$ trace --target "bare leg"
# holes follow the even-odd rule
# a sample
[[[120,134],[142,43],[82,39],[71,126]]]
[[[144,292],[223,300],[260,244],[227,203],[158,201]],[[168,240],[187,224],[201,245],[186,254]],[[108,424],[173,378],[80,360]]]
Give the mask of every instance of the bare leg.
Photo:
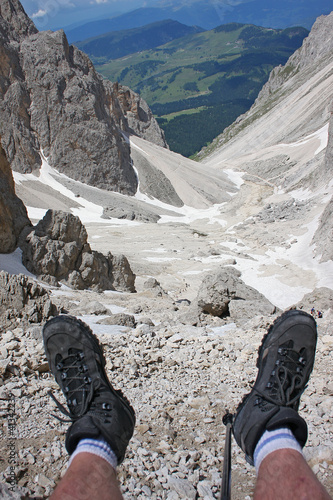
[[[310,468],[301,454],[294,450],[282,449],[271,453],[264,459],[259,469],[258,477],[253,500],[332,500],[330,496]]]
[[[124,500],[120,491],[115,470],[103,459],[92,454],[83,452],[77,455],[73,460],[65,475],[49,499],[52,500]]]

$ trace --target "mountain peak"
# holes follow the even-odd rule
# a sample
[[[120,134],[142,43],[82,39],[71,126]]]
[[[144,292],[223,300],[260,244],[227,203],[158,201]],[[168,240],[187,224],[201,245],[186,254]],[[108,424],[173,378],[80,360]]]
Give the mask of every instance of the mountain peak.
[[[19,41],[27,36],[39,32],[30,18],[29,18],[19,0],[0,0],[0,24],[10,38]]]

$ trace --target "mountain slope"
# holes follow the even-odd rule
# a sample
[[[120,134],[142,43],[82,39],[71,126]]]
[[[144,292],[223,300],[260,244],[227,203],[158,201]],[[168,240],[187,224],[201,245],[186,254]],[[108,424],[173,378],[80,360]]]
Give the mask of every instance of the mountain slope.
[[[333,256],[332,203],[333,176],[332,165],[332,140],[333,128],[332,113],[333,91],[333,40],[332,36],[333,12],[328,16],[322,16],[316,22],[309,36],[304,42],[301,48],[292,55],[285,66],[276,68],[250,111],[241,117],[220,136],[200,155],[205,157],[203,164],[217,169],[229,167],[246,173],[252,181],[259,180],[272,195],[264,210],[258,214],[255,208],[252,213],[258,218],[253,218],[250,223],[256,225],[256,239],[260,239],[260,222],[267,220],[272,222],[277,215],[283,220],[287,220],[283,213],[283,203],[292,203],[302,214],[302,228],[300,234],[307,235],[302,238],[289,240],[290,260],[302,251],[309,254],[303,264],[310,269],[314,264],[312,260],[316,256],[328,265],[327,271],[329,276],[333,277],[333,270],[330,265]]]
[[[328,16],[319,17],[310,34],[304,41],[301,48],[292,55],[284,66],[278,66],[273,70],[267,83],[261,91],[255,103],[248,112],[233,124],[202,153],[209,156],[208,162],[213,162],[218,157],[229,159],[239,156],[239,143],[242,142],[242,155],[250,155],[256,151],[262,151],[266,148],[279,143],[294,143],[326,126],[331,115],[330,104],[333,99],[332,74],[332,54],[333,42],[331,31],[333,12]]]
[[[130,30],[117,31],[109,33],[77,43],[76,46],[87,54],[96,62],[102,63],[112,59],[117,59],[133,53],[144,51],[154,48],[190,34],[201,32],[203,30],[197,27],[190,27],[171,20],[166,20]]]

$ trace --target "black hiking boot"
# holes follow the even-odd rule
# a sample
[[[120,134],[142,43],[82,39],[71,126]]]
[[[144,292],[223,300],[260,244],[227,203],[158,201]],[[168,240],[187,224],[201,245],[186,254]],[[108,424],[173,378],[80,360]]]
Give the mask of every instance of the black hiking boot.
[[[43,329],[44,347],[50,368],[66,399],[68,411],[52,396],[60,410],[73,422],[66,434],[66,448],[69,454],[73,453],[81,438],[96,438],[103,437],[111,447],[117,458],[118,464],[123,461],[127,445],[133,434],[135,422],[135,412],[121,392],[114,389],[106,376],[104,367],[106,363],[102,349],[97,339],[88,326],[74,317],[65,315],[53,318],[47,322]]]
[[[235,415],[233,429],[234,436],[238,444],[245,453],[248,461],[253,465],[253,456],[255,448],[264,431],[285,427],[290,428],[298,442],[303,448],[307,439],[307,423],[298,415],[298,410],[300,398],[306,387],[314,364],[317,337],[316,324],[313,317],[302,311],[290,310],[275,320],[263,339],[259,352],[257,363],[259,371],[254,385],[251,391],[240,404]]]

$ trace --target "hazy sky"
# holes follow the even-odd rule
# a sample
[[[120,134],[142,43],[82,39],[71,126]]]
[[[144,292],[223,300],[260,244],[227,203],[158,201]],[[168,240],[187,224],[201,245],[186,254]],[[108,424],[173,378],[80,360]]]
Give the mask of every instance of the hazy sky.
[[[23,6],[29,16],[40,30],[52,29],[52,30],[71,25],[76,23],[80,24],[84,21],[88,22],[92,20],[110,17],[142,7],[162,6],[172,3],[173,5],[184,4],[190,5],[200,0],[97,0],[20,0]],[[252,0],[206,0],[211,3],[218,9],[222,4],[231,7],[244,2],[249,2]]]
[[[34,21],[38,29],[44,30],[47,29],[54,29],[70,25],[83,20],[93,20],[97,18],[102,18],[104,15],[108,17],[123,12],[129,11],[150,4],[158,3],[158,0],[78,0],[20,0],[29,17]]]

